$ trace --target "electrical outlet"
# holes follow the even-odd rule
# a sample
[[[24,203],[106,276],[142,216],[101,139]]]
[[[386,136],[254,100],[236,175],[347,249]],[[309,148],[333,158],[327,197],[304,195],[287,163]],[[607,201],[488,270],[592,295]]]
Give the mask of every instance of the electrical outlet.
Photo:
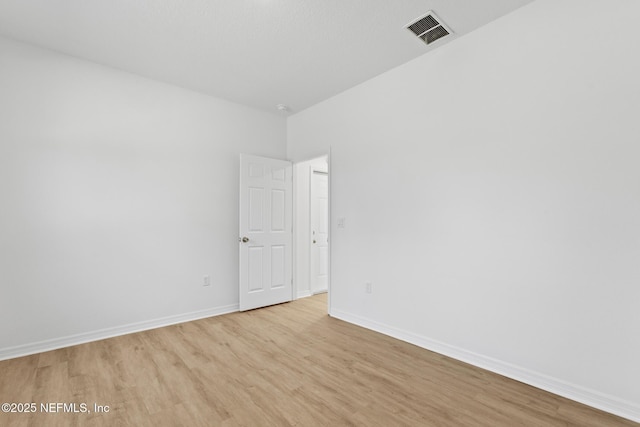
[[[206,287],[211,285],[211,279],[209,275],[205,275],[204,277],[203,275],[203,286],[205,286]]]
[[[369,294],[373,293],[372,292],[372,283],[370,282],[366,282],[365,285],[365,292]]]

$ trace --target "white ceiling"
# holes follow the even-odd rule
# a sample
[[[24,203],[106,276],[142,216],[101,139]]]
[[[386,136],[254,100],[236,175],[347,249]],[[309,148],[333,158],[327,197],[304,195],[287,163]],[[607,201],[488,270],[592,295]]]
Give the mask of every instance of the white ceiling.
[[[534,0],[155,0],[0,0],[0,34],[141,75],[273,112],[277,103],[287,104],[294,113],[425,53],[431,49],[469,32]],[[404,28],[406,24],[432,9],[455,33],[428,47]]]

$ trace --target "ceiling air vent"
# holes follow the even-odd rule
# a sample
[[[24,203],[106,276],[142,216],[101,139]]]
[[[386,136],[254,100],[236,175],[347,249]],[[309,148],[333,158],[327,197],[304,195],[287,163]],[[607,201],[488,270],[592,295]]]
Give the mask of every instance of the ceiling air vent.
[[[444,37],[452,33],[433,12],[429,11],[424,15],[406,25],[406,28],[428,45],[443,37]]]

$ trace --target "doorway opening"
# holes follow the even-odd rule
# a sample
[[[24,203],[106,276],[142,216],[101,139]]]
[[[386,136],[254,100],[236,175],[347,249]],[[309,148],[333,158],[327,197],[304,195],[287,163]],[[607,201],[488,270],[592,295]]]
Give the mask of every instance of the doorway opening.
[[[330,267],[329,184],[329,155],[319,157],[294,164],[294,183],[293,187],[294,195],[294,243],[293,247],[294,257],[294,293],[293,298],[297,299],[330,292]]]

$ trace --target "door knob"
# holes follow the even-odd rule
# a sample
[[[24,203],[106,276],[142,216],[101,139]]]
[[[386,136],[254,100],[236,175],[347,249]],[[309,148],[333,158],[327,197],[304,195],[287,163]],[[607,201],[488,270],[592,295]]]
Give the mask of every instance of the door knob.
[[[243,237],[238,239],[240,240],[238,241],[245,243],[246,243],[250,240],[249,239],[248,237]]]
[[[316,242],[316,240],[313,240],[314,245]]]

